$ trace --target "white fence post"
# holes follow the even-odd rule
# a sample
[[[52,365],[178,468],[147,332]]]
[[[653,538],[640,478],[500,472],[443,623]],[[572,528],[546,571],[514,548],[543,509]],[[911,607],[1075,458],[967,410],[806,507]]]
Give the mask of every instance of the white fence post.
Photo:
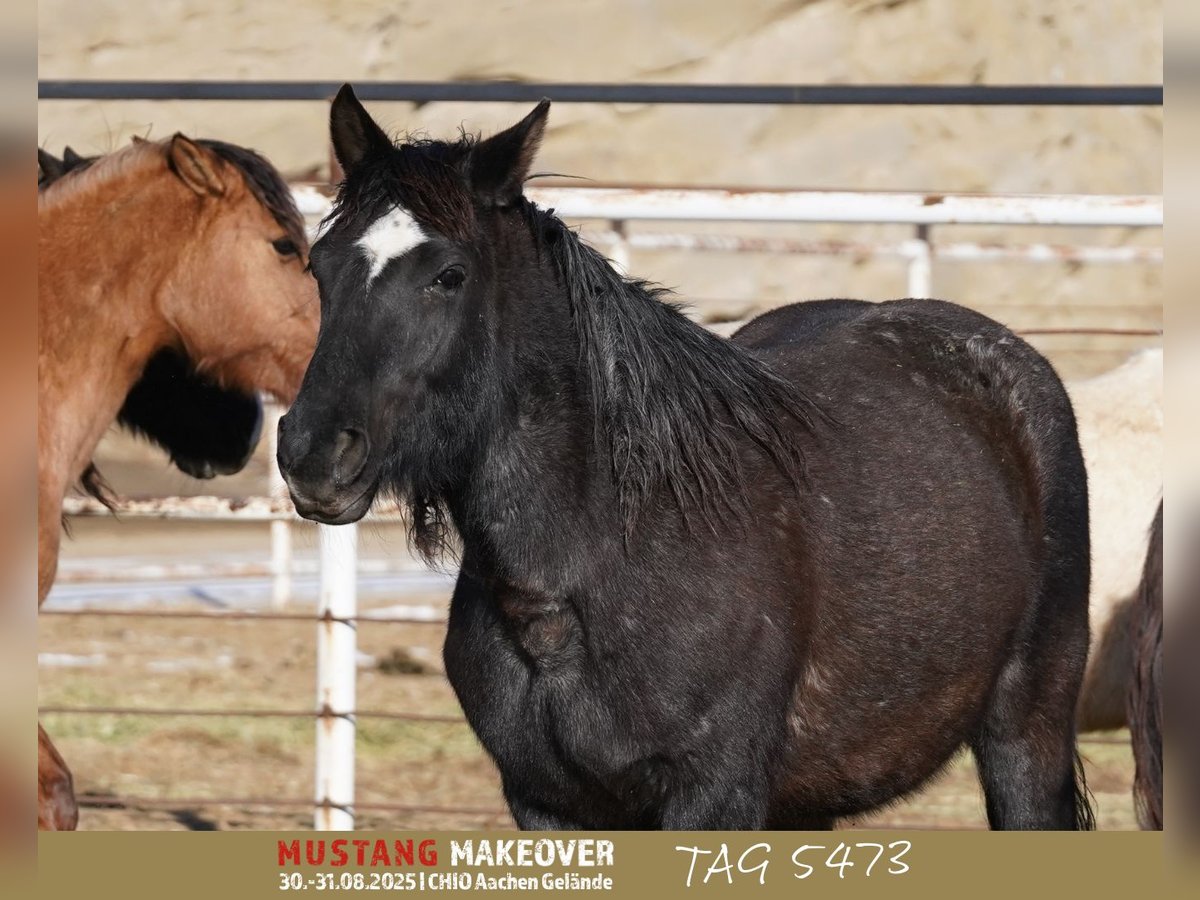
[[[915,228],[915,235],[913,240],[909,242],[913,249],[908,264],[907,297],[912,298],[932,298],[932,255],[930,241],[930,226],[926,224],[918,224]]]
[[[626,221],[621,220],[611,221],[611,227],[614,237],[614,241],[610,249],[609,258],[618,268],[623,276],[628,276],[630,269],[630,249],[628,238]]]
[[[317,830],[352,830],[354,826],[353,802],[355,785],[356,623],[333,620],[356,616],[357,525],[319,526],[320,584],[319,615],[325,619],[318,623],[317,658],[317,706],[322,715],[317,721],[315,773],[315,805],[314,826]],[[330,717],[329,712],[344,713]]]
[[[291,523],[284,519],[277,519],[270,522],[272,586],[272,609],[283,609],[288,603],[291,595],[292,545]],[[288,499],[288,490],[277,465],[278,426],[283,410],[273,405],[266,419],[269,458],[268,463],[268,494],[273,499]]]

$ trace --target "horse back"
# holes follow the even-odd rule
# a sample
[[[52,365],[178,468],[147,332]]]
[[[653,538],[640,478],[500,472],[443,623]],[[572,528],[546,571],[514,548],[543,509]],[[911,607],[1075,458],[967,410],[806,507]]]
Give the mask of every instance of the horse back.
[[[858,389],[865,393],[921,395],[925,402],[949,406],[986,437],[997,462],[1007,470],[1017,492],[1034,549],[1044,562],[1067,553],[1066,565],[1087,588],[1088,568],[1086,476],[1071,403],[1057,372],[1040,353],[1000,323],[964,307],[942,301],[906,299],[881,303],[837,299],[794,304],[774,310],[744,325],[731,339],[789,372],[810,389],[815,380],[837,385],[826,396],[827,411],[835,419],[844,414],[844,394]],[[830,360],[839,371],[829,373]]]

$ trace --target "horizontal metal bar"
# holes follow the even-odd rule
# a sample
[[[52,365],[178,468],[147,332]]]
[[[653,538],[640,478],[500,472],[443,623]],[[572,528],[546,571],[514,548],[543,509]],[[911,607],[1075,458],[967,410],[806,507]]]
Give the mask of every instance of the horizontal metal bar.
[[[622,236],[606,229],[588,233],[587,240],[598,246],[608,247],[621,245],[640,250],[673,250],[742,253],[761,253],[829,256],[912,258],[916,252],[915,244],[927,245],[934,258],[961,261],[1006,260],[1107,263],[1162,263],[1164,250],[1158,246],[1097,246],[1041,243],[1033,244],[1004,244],[968,242],[937,243],[906,240],[892,243],[874,243],[838,240],[812,240],[770,237],[695,233],[628,232]]]
[[[367,101],[444,102],[534,102],[547,97],[558,103],[594,103],[832,105],[1092,106],[1162,106],[1162,85],[923,85],[863,84],[849,85],[610,83],[530,83],[511,81],[424,82],[420,81],[364,81],[353,84],[357,95]],[[38,81],[38,100],[129,100],[328,101],[337,93],[341,81],[218,80],[107,80],[43,79]]]
[[[76,798],[80,806],[95,809],[118,808],[162,809],[191,808],[213,806],[243,806],[311,808],[315,805],[338,806],[327,802],[323,804],[312,799],[294,799],[269,797],[251,798],[235,798],[223,797],[143,798],[104,794],[81,794]],[[497,808],[488,808],[406,804],[382,802],[356,802],[352,805],[355,810],[369,810],[475,816],[508,816],[508,810]]]
[[[229,498],[209,496],[189,497],[119,498],[115,510],[116,515],[137,518],[261,521],[285,520],[296,523],[305,522],[296,513],[290,500],[265,497]],[[63,516],[106,516],[115,512],[93,498],[87,497],[66,497],[63,503]],[[366,518],[373,521],[404,521],[403,513],[395,506],[382,505],[373,508]]]
[[[226,578],[237,579],[271,577],[277,571],[271,563],[243,562],[169,563],[137,563],[121,566],[97,565],[86,559],[77,559],[59,569],[55,584],[156,580],[185,580],[191,578]],[[357,569],[359,575],[410,575],[423,570],[411,565],[390,563],[384,560],[360,560]],[[293,559],[287,568],[292,575],[318,575],[319,569],[316,559]]]
[[[107,706],[72,707],[52,705],[39,707],[39,715],[123,715],[153,717],[307,718],[312,719],[352,718],[404,721],[439,724],[467,724],[463,716],[447,716],[413,713],[377,711],[364,711],[344,712],[329,710],[234,709],[176,708],[154,708]]]
[[[909,192],[785,191],[718,189],[657,189],[637,188],[540,187],[527,189],[528,197],[562,217],[575,219],[747,221],[805,223],[947,224],[1160,227],[1163,221],[1162,196],[1142,195],[1018,195],[913,193]]]
[[[1156,195],[1043,195],[813,190],[808,191],[626,187],[529,187],[526,192],[532,200],[565,218],[619,221],[745,221],[812,224],[833,223],[935,225],[951,224],[1079,226],[1161,227],[1163,222],[1163,197]],[[327,214],[333,201],[306,185],[297,185],[292,192],[311,218]]]
[[[1161,337],[1164,329],[1142,328],[1117,328],[1096,327],[1092,328],[1033,328],[1017,330],[1020,336],[1111,336],[1134,337]]]
[[[88,617],[86,616],[173,619],[262,620],[353,623],[364,622],[384,624],[446,625],[448,620],[444,618],[432,618],[416,616],[375,616],[368,613],[347,617],[327,616],[299,613],[282,613],[235,610],[181,610],[79,608],[65,609],[43,607],[38,614],[44,616]]]

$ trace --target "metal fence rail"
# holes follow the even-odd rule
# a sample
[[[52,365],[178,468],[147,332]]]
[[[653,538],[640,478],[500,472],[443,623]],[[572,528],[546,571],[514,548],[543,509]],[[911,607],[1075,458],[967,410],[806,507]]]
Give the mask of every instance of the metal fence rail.
[[[510,81],[440,82],[408,81],[360,81],[353,86],[360,99],[375,101],[438,102],[534,102],[547,97],[558,103],[643,103],[666,104],[872,105],[1061,106],[1162,106],[1162,85],[899,85],[877,84],[843,85],[611,83],[534,83]],[[132,100],[329,101],[342,85],[340,81],[218,80],[105,80],[43,79],[38,82],[38,100]]]
[[[143,707],[46,705],[39,707],[39,714],[96,715],[121,715],[155,717],[301,718],[316,719],[374,719],[428,723],[466,725],[465,717],[418,713],[364,710],[342,711],[321,708],[317,710],[271,709]]]

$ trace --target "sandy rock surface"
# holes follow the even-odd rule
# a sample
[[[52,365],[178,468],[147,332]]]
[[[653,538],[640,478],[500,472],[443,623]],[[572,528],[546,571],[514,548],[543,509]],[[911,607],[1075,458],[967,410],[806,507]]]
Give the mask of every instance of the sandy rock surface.
[[[742,0],[736,3],[630,0],[491,2],[268,0],[175,0],[149,5],[106,0],[47,0],[40,4],[39,75],[43,78],[216,78],[369,80],[516,79],[536,81],[656,81],[698,83],[1160,83],[1162,76],[1162,5],[1135,0]],[[538,169],[614,183],[959,191],[1157,194],[1162,190],[1162,114],[1158,108],[1054,108],[682,106],[566,104],[556,104]],[[58,152],[66,142],[86,154],[114,149],[136,134],[163,137],[180,130],[259,148],[290,176],[328,177],[326,106],[318,102],[54,102],[39,103],[39,143]],[[935,264],[935,294],[981,309],[1018,329],[1056,327],[1161,328],[1161,266],[943,262]],[[630,259],[634,272],[678,289],[705,321],[735,321],[788,301],[826,296],[893,297],[905,294],[905,266],[895,260],[640,251]],[[392,131],[452,136],[460,126],[488,132],[516,120],[525,105],[375,103],[370,109]],[[1098,374],[1158,339],[1070,336],[1036,340],[1068,378]],[[1159,243],[1158,230],[936,228],[934,239],[1018,242]],[[901,227],[725,226],[743,233],[893,242],[910,236]]]

